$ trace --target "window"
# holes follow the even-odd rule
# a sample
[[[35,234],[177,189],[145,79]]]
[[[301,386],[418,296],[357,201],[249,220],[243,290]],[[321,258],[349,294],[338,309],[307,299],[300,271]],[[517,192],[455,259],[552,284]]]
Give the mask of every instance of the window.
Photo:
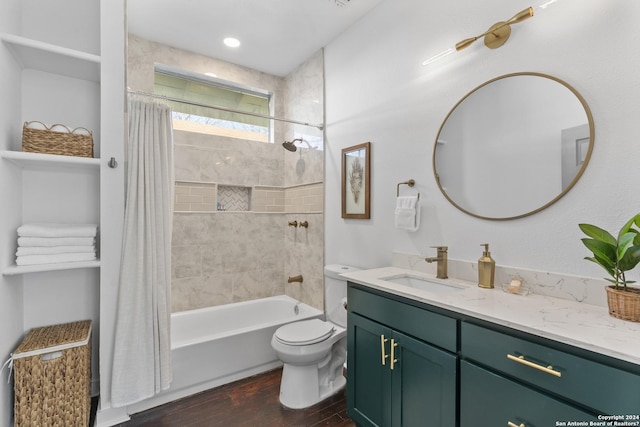
[[[241,113],[244,112],[269,117],[271,96],[270,92],[244,87],[203,75],[198,75],[157,65],[155,73],[155,94],[185,101],[183,102],[166,101],[173,108],[173,129],[266,142],[272,142],[271,133],[271,119]],[[221,109],[203,107],[203,105],[219,106]]]

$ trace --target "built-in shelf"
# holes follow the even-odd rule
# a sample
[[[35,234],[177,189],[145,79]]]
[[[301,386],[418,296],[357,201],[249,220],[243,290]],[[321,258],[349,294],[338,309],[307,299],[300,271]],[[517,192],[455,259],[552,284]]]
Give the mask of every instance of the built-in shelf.
[[[98,82],[100,81],[100,66],[101,58],[96,55],[67,48],[7,33],[0,33],[0,38],[9,48],[23,68],[32,69],[63,75],[69,77]]]
[[[33,170],[64,170],[69,169],[92,170],[98,170],[100,165],[100,159],[94,158],[36,153],[16,151],[0,151],[0,158],[7,160],[21,168]]]
[[[5,268],[2,273],[5,276],[20,275],[30,273],[45,272],[89,268],[96,268],[100,267],[100,263],[99,259],[94,261],[69,262],[63,263],[20,266],[15,265]]]

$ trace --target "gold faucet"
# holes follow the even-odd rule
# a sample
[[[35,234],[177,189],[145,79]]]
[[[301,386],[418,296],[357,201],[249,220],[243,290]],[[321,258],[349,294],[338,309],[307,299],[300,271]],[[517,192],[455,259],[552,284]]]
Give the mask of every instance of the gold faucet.
[[[428,257],[424,259],[428,263],[437,262],[437,272],[436,277],[442,279],[448,279],[448,268],[447,264],[448,254],[448,246],[431,246],[437,249],[437,257]]]

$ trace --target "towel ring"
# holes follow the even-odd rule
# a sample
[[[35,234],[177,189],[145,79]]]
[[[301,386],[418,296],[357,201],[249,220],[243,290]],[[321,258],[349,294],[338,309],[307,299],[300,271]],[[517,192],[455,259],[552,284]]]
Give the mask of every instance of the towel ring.
[[[414,187],[415,183],[415,181],[414,179],[410,179],[407,181],[401,182],[397,184],[397,197],[399,197],[400,185],[407,185],[410,187]],[[420,197],[420,193],[418,193],[417,196],[418,200]]]

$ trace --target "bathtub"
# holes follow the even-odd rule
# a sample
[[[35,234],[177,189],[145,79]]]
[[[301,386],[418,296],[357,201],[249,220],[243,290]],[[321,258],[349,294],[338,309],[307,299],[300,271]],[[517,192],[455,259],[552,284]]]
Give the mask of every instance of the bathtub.
[[[323,317],[321,311],[287,296],[282,295],[267,298],[175,313],[171,317],[171,339],[173,380],[169,389],[158,394],[154,397],[127,407],[130,415],[189,395],[270,370],[282,365],[270,343],[273,334],[279,326],[295,321]]]

